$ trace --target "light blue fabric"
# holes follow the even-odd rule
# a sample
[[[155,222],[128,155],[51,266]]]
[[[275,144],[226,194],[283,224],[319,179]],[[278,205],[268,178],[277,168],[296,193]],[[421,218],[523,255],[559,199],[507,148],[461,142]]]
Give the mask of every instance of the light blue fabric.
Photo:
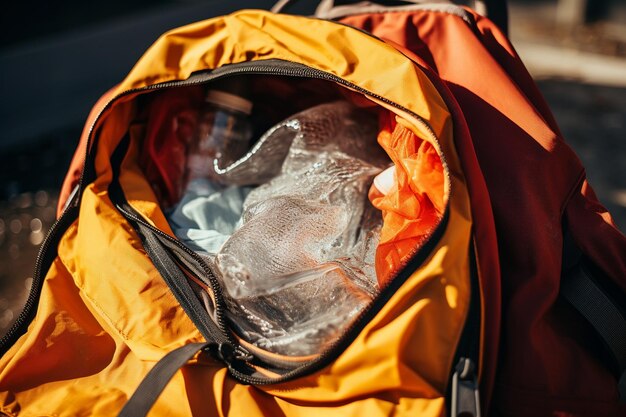
[[[243,202],[253,187],[240,187],[234,186],[224,187],[205,179],[195,179],[189,184],[184,196],[168,217],[169,224],[177,237],[193,250],[210,254],[216,254],[224,243],[241,224],[241,217],[243,210]]]

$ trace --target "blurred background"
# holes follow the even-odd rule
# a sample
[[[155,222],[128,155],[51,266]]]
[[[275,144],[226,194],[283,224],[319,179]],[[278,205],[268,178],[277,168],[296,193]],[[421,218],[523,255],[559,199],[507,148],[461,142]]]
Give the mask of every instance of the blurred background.
[[[55,218],[55,209],[59,189],[89,110],[101,94],[121,80],[147,47],[164,31],[188,23],[245,8],[269,9],[276,1],[114,0],[94,3],[75,0],[61,0],[54,2],[24,0],[5,3],[0,19],[0,336],[7,330],[19,313],[30,289],[38,249]],[[549,103],[567,141],[575,150],[587,168],[589,180],[621,230],[626,230],[626,0],[514,0],[509,2],[509,28],[512,41]],[[314,2],[308,1],[290,8],[291,13],[310,13]]]

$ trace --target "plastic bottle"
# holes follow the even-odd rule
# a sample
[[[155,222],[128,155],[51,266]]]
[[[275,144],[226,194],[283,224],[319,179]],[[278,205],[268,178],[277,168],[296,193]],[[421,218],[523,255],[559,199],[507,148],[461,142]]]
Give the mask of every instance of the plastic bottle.
[[[223,168],[235,161],[246,153],[250,145],[250,140],[252,136],[252,126],[249,117],[252,107],[252,102],[246,98],[247,86],[241,79],[226,79],[217,85],[208,90],[204,106],[200,111],[195,130],[187,151],[186,176],[187,189],[194,188],[208,180],[219,184],[220,180],[215,171],[216,166]]]

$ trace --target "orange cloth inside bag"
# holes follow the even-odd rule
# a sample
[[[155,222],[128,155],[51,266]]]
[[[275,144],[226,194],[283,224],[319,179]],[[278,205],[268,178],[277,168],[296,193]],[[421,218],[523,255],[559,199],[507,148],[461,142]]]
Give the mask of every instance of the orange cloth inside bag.
[[[419,138],[414,132],[399,123],[396,116],[388,112],[383,112],[381,116],[381,130],[377,140],[391,158],[395,168],[393,175],[394,183],[384,193],[374,185],[370,188],[369,199],[375,207],[382,211],[383,224],[375,261],[377,277],[380,287],[384,286],[406,262],[411,255],[421,246],[439,222],[444,211],[444,184],[443,167],[440,158],[432,144]]]

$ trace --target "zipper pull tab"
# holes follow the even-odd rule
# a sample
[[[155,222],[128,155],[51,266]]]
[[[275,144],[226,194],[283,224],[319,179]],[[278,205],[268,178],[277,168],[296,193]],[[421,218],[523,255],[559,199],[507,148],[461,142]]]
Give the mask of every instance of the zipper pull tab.
[[[238,346],[235,350],[235,358],[238,360],[246,362],[252,361],[255,357],[249,352],[247,350],[240,346]]]
[[[452,390],[451,413],[451,417],[481,417],[480,406],[479,391],[474,363],[468,358],[461,358],[455,369],[452,379]]]

